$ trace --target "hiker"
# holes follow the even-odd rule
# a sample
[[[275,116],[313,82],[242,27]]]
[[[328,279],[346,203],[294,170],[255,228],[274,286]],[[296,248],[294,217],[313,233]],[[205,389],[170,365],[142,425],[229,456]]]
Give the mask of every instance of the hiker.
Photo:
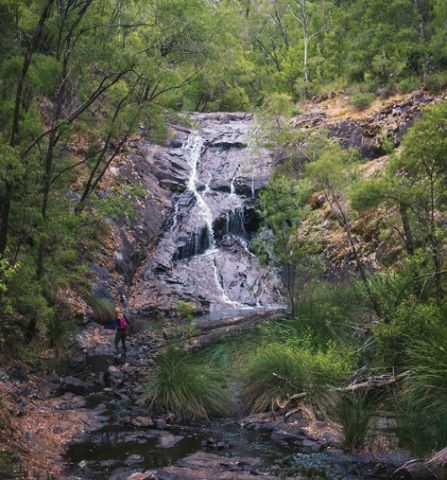
[[[115,316],[113,322],[113,327],[116,331],[114,342],[115,349],[118,355],[120,352],[119,347],[119,343],[121,340],[123,352],[123,356],[126,357],[127,352],[126,345],[126,336],[127,330],[129,323],[126,317],[122,312],[121,308],[117,306],[115,309]]]

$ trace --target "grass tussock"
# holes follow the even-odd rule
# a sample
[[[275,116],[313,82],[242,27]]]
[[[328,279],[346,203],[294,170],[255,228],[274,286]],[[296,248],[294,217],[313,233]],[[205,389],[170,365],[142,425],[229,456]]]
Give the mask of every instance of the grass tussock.
[[[183,350],[175,347],[171,347],[156,358],[156,364],[152,370],[146,387],[148,408],[152,412],[172,412],[182,419],[189,420],[207,419],[211,416],[225,415],[230,413],[232,404],[225,385],[225,380],[222,374],[211,365],[202,362]]]
[[[86,303],[90,306],[93,312],[93,319],[97,322],[102,325],[106,325],[112,323],[114,316],[114,307],[112,303],[108,299],[101,297],[89,296],[85,298]]]
[[[403,399],[403,403],[407,410],[401,415],[400,432],[403,439],[409,446],[417,451],[427,453],[428,446],[439,449],[444,447],[447,440],[447,351],[447,328],[442,318],[428,323],[425,329],[424,335],[409,342],[408,353],[408,365],[411,371],[406,379],[407,388]],[[425,419],[421,425],[421,418]]]
[[[370,421],[375,411],[376,403],[376,399],[367,391],[361,391],[357,392],[348,392],[339,394],[336,402],[334,406],[335,417],[340,425],[342,430],[344,441],[344,447],[351,452],[360,451],[365,445],[366,439],[368,432]]]
[[[352,359],[350,354],[337,352],[335,348],[331,346],[325,350],[315,351],[302,346],[286,345],[279,343],[263,344],[257,349],[253,356],[249,357],[245,368],[242,373],[242,398],[247,407],[254,412],[261,412],[268,409],[272,409],[292,395],[303,393],[308,401],[315,401],[332,385],[336,385],[349,374],[351,369]]]

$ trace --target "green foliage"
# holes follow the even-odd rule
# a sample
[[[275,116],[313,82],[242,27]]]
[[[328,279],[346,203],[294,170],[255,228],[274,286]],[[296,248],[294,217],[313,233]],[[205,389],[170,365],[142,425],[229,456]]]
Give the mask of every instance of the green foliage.
[[[19,464],[19,460],[16,454],[8,452],[0,452],[0,474],[2,479],[7,480],[16,480],[18,472],[17,473],[17,468]]]
[[[156,364],[151,371],[146,385],[147,401],[149,410],[159,412],[174,412],[178,417],[188,420],[206,419],[211,416],[229,414],[231,407],[231,401],[226,390],[223,377],[212,365],[198,362],[189,353],[174,347],[170,347],[156,358]]]
[[[359,93],[354,95],[353,95],[351,99],[351,103],[358,111],[364,110],[369,107],[376,97],[373,93]]]
[[[419,85],[419,83],[418,79],[414,76],[410,76],[404,78],[397,83],[397,88],[398,92],[403,93],[403,94],[410,93],[417,89]]]
[[[347,191],[349,187],[356,178],[357,171],[356,167],[359,160],[359,155],[357,151],[353,149],[344,150],[337,144],[333,144],[324,150],[317,161],[307,164],[305,168],[305,173],[308,180],[312,183],[315,190],[321,189],[330,191],[332,193],[336,191]]]
[[[195,315],[196,311],[194,307],[191,303],[183,301],[178,301],[175,308],[177,315],[186,321],[185,335],[190,338],[194,334],[195,330]]]
[[[424,79],[424,86],[429,90],[435,92],[439,92],[443,90],[447,87],[447,72],[438,72],[426,76]]]
[[[364,448],[370,421],[376,407],[377,399],[368,391],[341,393],[337,396],[334,413],[337,420],[341,426],[344,439],[344,447],[352,452],[359,451]]]
[[[308,283],[300,290],[297,300],[296,310],[297,314],[287,323],[293,332],[292,337],[301,336],[310,333],[319,345],[324,346],[328,341],[333,340],[348,343],[353,342],[352,330],[361,320],[363,314],[367,311],[357,286],[348,284],[344,285],[313,280]]]
[[[103,297],[87,296],[85,298],[86,303],[90,306],[93,311],[93,317],[95,321],[102,325],[110,325],[114,318],[114,306],[109,299]]]
[[[352,356],[346,352],[339,352],[332,344],[325,350],[314,350],[302,344],[298,345],[288,345],[270,342],[262,345],[247,359],[245,368],[242,373],[242,398],[246,406],[255,413],[275,408],[290,396],[297,394],[303,394],[307,401],[316,401],[329,387],[338,383],[349,374],[352,366]]]
[[[13,312],[11,300],[8,295],[8,283],[11,278],[19,267],[19,265],[11,266],[10,267],[6,259],[0,259],[0,312],[4,315],[8,315]]]

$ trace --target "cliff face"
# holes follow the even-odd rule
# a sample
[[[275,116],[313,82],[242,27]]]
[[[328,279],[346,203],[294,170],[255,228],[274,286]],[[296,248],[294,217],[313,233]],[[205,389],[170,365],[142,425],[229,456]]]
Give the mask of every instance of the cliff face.
[[[268,181],[274,166],[271,152],[254,144],[257,126],[251,114],[242,113],[192,114],[192,127],[171,126],[168,144],[164,146],[155,145],[138,138],[127,146],[127,152],[111,170],[102,187],[105,192],[108,185],[128,183],[139,187],[143,194],[134,202],[136,216],[132,219],[127,218],[112,224],[112,237],[105,242],[104,251],[92,269],[95,275],[93,294],[97,296],[127,299],[128,310],[141,316],[151,315],[156,311],[172,314],[179,300],[190,302],[197,312],[204,313],[211,311],[236,312],[276,305],[281,301],[281,282],[275,270],[263,267],[247,246],[260,225],[257,210],[257,193]]]

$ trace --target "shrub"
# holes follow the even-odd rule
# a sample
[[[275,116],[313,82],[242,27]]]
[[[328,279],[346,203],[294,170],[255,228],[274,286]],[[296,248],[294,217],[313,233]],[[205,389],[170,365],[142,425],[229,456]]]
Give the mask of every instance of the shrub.
[[[437,92],[441,91],[447,87],[447,72],[437,72],[439,73],[434,73],[425,77],[424,82],[424,87],[431,91]]]
[[[352,361],[351,354],[338,354],[332,346],[325,351],[312,351],[311,349],[277,343],[266,343],[258,348],[253,356],[248,358],[246,366],[242,372],[242,397],[245,404],[254,412],[259,412],[274,408],[280,403],[292,395],[302,393],[311,401],[316,399],[318,395],[322,394],[329,386],[337,383],[349,373]]]
[[[447,418],[447,378],[446,374],[447,370],[447,329],[444,318],[443,317],[426,325],[426,332],[423,338],[414,337],[410,343],[408,349],[409,365],[411,369],[408,378],[408,389],[407,394],[414,404],[418,406],[426,412],[426,414],[434,419]]]
[[[376,96],[372,93],[359,93],[354,95],[353,95],[351,99],[351,103],[355,108],[355,109],[359,111],[364,110],[371,105],[371,103],[375,100]]]
[[[182,319],[186,320],[186,324],[184,333],[186,337],[190,337],[194,334],[196,329],[195,326],[195,317],[194,319],[195,310],[194,305],[188,302],[182,301],[178,301],[176,305],[176,311],[177,315],[181,317]]]
[[[413,324],[408,325],[404,345],[399,348],[405,352],[402,356],[406,366],[410,369],[405,384],[405,388],[402,395],[396,399],[394,407],[398,414],[398,424],[397,433],[402,444],[410,448],[418,454],[422,455],[444,447],[447,442],[447,405],[445,400],[447,395],[447,378],[445,373],[447,369],[447,327],[445,323],[445,315],[436,310],[434,304],[419,305],[414,315],[418,320],[419,328],[416,330]]]
[[[19,474],[18,470],[19,460],[16,454],[4,451],[0,452],[0,477],[4,480],[13,480],[19,478],[18,475]]]
[[[102,325],[111,324],[114,318],[114,307],[110,300],[103,297],[89,296],[85,298],[86,303],[92,308],[93,312],[93,316],[94,320]]]
[[[430,322],[441,322],[444,316],[442,311],[436,303],[415,303],[414,299],[408,299],[403,302],[396,308],[392,317],[390,317],[388,322],[383,322],[374,326],[372,329],[376,345],[376,357],[378,365],[386,368],[403,366],[409,363],[414,363],[414,349],[419,341],[426,342],[431,342]],[[419,339],[415,344],[415,339]]]
[[[397,88],[399,93],[410,93],[418,88],[419,84],[418,80],[417,78],[413,76],[409,76],[404,78],[397,83]]]
[[[288,324],[292,331],[288,336],[298,337],[310,333],[318,342],[322,346],[326,345],[329,340],[352,340],[352,331],[349,327],[351,323],[356,323],[365,310],[362,304],[362,299],[352,285],[339,285],[330,283],[314,281],[304,286],[300,292],[296,307],[297,315]]]
[[[443,417],[433,418],[428,418],[425,411],[421,410],[421,406],[417,404],[415,405],[412,399],[407,396],[399,396],[395,401],[392,407],[398,416],[398,420],[396,433],[402,446],[410,449],[415,455],[424,456],[435,450],[439,450],[445,446],[447,439],[447,418]]]
[[[344,439],[344,444],[345,448],[351,451],[355,451],[360,449],[365,445],[365,441],[368,431],[369,423],[375,410],[376,400],[366,391],[358,392],[344,393],[340,394],[336,402],[335,411],[336,418],[341,426]]]
[[[73,319],[69,310],[60,308],[58,308],[53,316],[49,316],[45,323],[46,329],[46,334],[50,347],[54,349],[56,353],[59,357],[68,354],[67,347],[67,343],[68,335],[72,329],[73,323]]]
[[[231,409],[231,401],[225,386],[224,378],[212,366],[196,361],[191,354],[174,347],[170,347],[156,359],[156,365],[152,370],[146,387],[148,407],[150,411],[165,412],[172,412],[181,418],[189,420],[205,419],[215,415],[228,414]]]

